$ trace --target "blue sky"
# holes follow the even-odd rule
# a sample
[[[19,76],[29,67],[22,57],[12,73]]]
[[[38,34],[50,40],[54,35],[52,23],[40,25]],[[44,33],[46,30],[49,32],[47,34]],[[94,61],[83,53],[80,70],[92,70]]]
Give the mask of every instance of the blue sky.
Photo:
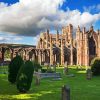
[[[66,7],[70,8],[72,10],[78,9],[79,10],[82,12],[84,12],[84,11],[83,7],[87,7],[96,5],[100,4],[100,0],[65,0],[65,1],[62,6],[61,9],[66,10]],[[8,5],[9,5],[19,2],[19,0],[0,0],[0,2],[8,3]],[[94,10],[93,12],[95,13]]]
[[[65,0],[63,3],[63,0],[54,0],[54,2],[52,2],[49,0],[46,2],[41,3],[40,0],[27,0],[0,0],[2,13],[0,13],[2,15],[4,15],[4,17],[0,19],[0,21],[2,28],[0,28],[0,42],[3,43],[13,43],[28,44],[32,45],[37,43],[39,32],[42,32],[47,29],[45,28],[56,27],[57,25],[60,27],[61,27],[67,23],[68,22],[72,22],[71,21],[71,18],[68,17],[72,17],[73,19],[72,21],[77,20],[75,19],[80,18],[80,20],[79,24],[84,26],[85,25],[90,26],[88,25],[93,24],[96,31],[99,27],[100,30],[100,0]],[[39,12],[39,8],[35,8],[39,6],[37,3],[39,3],[44,6],[40,6],[40,8],[45,6],[48,9],[45,11],[41,10],[41,12]],[[86,20],[84,22],[84,17],[85,19],[87,14],[90,17]],[[64,11],[63,14],[59,14],[62,10]],[[45,5],[51,4],[50,7],[50,8]],[[58,7],[60,3],[63,6]],[[36,10],[36,15],[34,18],[35,12]],[[44,15],[42,12],[42,11],[46,13]],[[75,21],[74,25],[77,25]],[[65,21],[61,20],[64,18]],[[51,10],[49,13],[47,12],[50,10]],[[9,20],[8,22],[9,18],[11,18],[10,21]],[[46,1],[48,0],[44,0],[42,1]],[[7,23],[5,22],[7,19]],[[51,29],[51,31],[53,31],[52,28]],[[5,8],[6,10],[6,11],[4,10]],[[33,13],[33,15],[30,14]],[[57,16],[60,15],[60,17]],[[90,20],[89,18],[91,18],[91,20]],[[54,23],[54,22],[58,22],[56,23]],[[87,12],[89,13],[84,13]],[[1,20],[3,19],[4,21]],[[39,20],[41,21],[37,21],[38,20]],[[66,23],[62,23],[65,22],[66,22]],[[23,7],[22,5],[23,3]],[[33,20],[33,24],[32,22]],[[52,20],[53,22],[52,24]],[[21,24],[21,28],[20,26]],[[41,20],[40,19],[41,17]],[[89,22],[88,20],[89,19]]]

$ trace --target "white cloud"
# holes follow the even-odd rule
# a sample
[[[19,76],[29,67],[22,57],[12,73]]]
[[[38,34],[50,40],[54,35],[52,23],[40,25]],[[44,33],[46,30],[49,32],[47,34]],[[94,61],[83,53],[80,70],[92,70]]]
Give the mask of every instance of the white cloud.
[[[100,12],[100,4],[96,4],[98,5],[87,6],[89,7],[84,6],[83,8],[85,12],[96,12],[94,13],[99,12]]]
[[[88,12],[84,12],[82,13],[78,10],[74,10],[72,11],[69,9],[66,11],[65,12],[60,9],[59,10],[59,6],[61,6],[63,4],[64,0],[20,0],[19,2],[10,6],[6,5],[8,4],[0,3],[0,31],[9,32],[14,33],[19,35],[34,36],[38,35],[41,31],[43,31],[47,28],[60,28],[65,25],[71,23],[76,27],[78,26],[76,25],[84,26],[88,26],[94,23],[100,19],[100,13],[96,14],[93,15]]]
[[[0,43],[14,43],[12,42],[16,43],[19,42],[19,44],[22,39],[23,41],[23,38],[21,37],[16,36],[12,35],[7,36],[9,35],[4,36],[3,33],[0,37]]]
[[[13,39],[16,41],[17,40],[18,41],[23,39],[21,37],[17,37]]]

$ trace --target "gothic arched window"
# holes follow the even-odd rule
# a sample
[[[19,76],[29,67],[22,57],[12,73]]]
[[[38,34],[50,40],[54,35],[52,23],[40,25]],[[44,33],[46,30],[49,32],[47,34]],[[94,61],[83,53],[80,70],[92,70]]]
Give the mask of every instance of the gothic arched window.
[[[89,38],[89,55],[96,55],[96,49],[95,40],[94,42],[93,36]]]

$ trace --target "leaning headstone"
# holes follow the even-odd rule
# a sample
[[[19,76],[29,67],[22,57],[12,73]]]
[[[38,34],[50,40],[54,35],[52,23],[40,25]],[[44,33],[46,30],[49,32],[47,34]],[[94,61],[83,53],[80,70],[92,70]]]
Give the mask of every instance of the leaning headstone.
[[[87,69],[86,74],[86,76],[87,80],[91,80],[92,76],[92,72],[91,69]]]
[[[62,100],[70,100],[70,87],[68,86],[63,86],[62,89]]]

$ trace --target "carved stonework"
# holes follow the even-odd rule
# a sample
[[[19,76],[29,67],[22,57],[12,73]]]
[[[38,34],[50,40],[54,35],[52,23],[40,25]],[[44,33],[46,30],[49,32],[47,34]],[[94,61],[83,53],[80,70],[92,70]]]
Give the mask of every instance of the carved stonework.
[[[40,38],[39,39],[36,47],[34,46],[29,46],[21,45],[23,46],[11,45],[3,45],[5,44],[0,45],[0,61],[4,61],[5,57],[4,56],[6,49],[9,48],[11,52],[11,59],[13,59],[17,54],[21,55],[24,60],[31,60],[31,61],[35,60],[39,62],[40,64],[49,63],[51,65],[59,63],[59,65],[64,65],[66,61],[68,65],[75,65],[75,64],[79,65],[83,65],[87,66],[90,65],[91,60],[95,57],[100,57],[100,33],[99,29],[96,33],[94,30],[92,25],[89,30],[90,31],[86,31],[85,26],[82,30],[83,30],[82,32],[80,26],[79,25],[76,32],[75,32],[73,32],[73,26],[74,25],[70,24],[69,25],[62,28],[62,33],[59,33],[58,30],[57,30],[56,34],[52,34],[48,29],[46,32],[40,34]],[[75,38],[75,33],[76,33],[76,37]]]

